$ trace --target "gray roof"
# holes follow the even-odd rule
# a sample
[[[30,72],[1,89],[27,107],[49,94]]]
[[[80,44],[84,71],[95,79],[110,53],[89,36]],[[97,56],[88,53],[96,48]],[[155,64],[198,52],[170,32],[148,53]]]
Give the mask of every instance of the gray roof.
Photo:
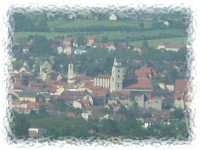
[[[37,93],[35,92],[25,92],[23,91],[19,93],[19,97],[37,97]]]

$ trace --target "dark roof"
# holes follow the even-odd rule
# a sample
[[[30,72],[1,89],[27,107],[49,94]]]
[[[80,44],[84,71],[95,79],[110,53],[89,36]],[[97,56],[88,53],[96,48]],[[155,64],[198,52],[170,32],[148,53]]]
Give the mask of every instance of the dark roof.
[[[83,96],[87,95],[87,92],[81,91],[65,91],[60,95],[67,96]]]
[[[25,92],[23,91],[19,93],[19,97],[36,97],[37,95],[37,93],[35,92]]]

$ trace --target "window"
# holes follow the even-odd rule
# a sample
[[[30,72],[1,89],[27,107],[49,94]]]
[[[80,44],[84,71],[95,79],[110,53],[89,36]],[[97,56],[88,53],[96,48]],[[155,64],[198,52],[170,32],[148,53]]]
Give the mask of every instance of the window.
[[[120,78],[120,75],[118,75],[118,78]]]

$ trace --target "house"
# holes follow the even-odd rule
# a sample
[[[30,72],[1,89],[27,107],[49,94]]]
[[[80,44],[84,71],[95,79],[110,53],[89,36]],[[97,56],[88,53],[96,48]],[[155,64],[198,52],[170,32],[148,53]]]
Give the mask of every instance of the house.
[[[111,14],[109,17],[109,20],[116,21],[117,20],[117,16],[115,14]]]
[[[66,117],[71,118],[77,118],[77,114],[73,112],[67,112]]]
[[[63,43],[64,46],[72,46],[74,41],[74,39],[72,38],[64,38]]]
[[[150,79],[136,80],[129,79],[125,79],[123,85],[123,90],[128,91],[142,91],[140,92],[144,91],[142,92],[149,91],[153,91],[152,81]]]
[[[86,112],[83,112],[81,115],[83,119],[88,120],[89,119],[90,113]]]
[[[177,109],[178,108],[184,109],[188,107],[192,100],[191,96],[190,96],[187,94],[174,94],[174,105]]]
[[[152,79],[152,77],[157,77],[158,75],[158,73],[152,68],[142,68],[138,70],[135,70],[135,74],[137,77],[137,79]]]
[[[13,87],[13,91],[16,92],[22,92],[23,88],[22,84],[19,82],[14,82],[16,83],[12,83]]]
[[[95,41],[95,37],[91,36],[87,36],[86,38],[87,42],[87,46],[92,46],[92,45]]]
[[[71,46],[65,45],[63,48],[63,53],[69,55],[71,55],[73,52],[73,50]]]
[[[73,106],[75,108],[83,109],[81,108],[83,107],[81,102],[79,101],[73,101],[72,107]]]
[[[40,66],[40,77],[44,82],[46,79],[50,79],[50,74],[52,70],[52,64],[50,62],[46,61]]]
[[[57,46],[57,53],[60,54],[64,53],[63,47],[59,46],[58,48]]]
[[[29,137],[32,138],[39,138],[43,137],[47,135],[47,129],[41,128],[30,128],[28,129]]]
[[[43,103],[39,102],[28,102],[27,105],[27,112],[31,113],[29,112],[32,110],[33,110],[37,112],[38,113],[39,112],[39,108],[44,105]]]
[[[94,77],[94,86],[99,86],[105,88],[110,88],[110,83],[111,75],[96,75],[98,76]]]
[[[191,84],[190,86],[191,82],[185,79],[177,79],[175,82],[175,92],[178,93],[185,93],[192,92],[192,88]]]
[[[186,45],[179,43],[165,43],[163,44],[158,46],[157,48],[158,50],[163,49],[167,50],[165,51],[169,51],[178,52],[180,49],[185,48],[186,48]]]
[[[77,17],[75,13],[70,13],[68,16],[69,19],[76,19],[76,17]]]
[[[23,91],[19,93],[19,101],[33,102],[36,102],[37,100],[37,93],[31,92],[25,92]]]
[[[24,54],[27,54],[29,52],[29,48],[28,47],[24,47],[22,50]]]
[[[146,105],[147,109],[151,109],[149,108],[157,110],[162,110],[162,105],[164,98],[162,97],[157,96],[153,96],[152,99],[148,100]]]
[[[147,52],[149,50],[146,48],[140,47],[136,47],[136,45],[133,49],[133,51],[135,51],[139,53],[140,54],[144,52]]]

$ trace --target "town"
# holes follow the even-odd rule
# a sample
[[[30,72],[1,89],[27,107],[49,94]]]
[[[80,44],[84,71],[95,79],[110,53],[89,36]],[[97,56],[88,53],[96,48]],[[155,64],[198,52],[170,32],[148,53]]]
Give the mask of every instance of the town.
[[[144,137],[148,136],[169,137],[180,139],[187,139],[189,135],[187,128],[189,121],[189,116],[188,109],[192,101],[190,94],[192,90],[191,84],[187,77],[187,65],[186,58],[188,45],[183,42],[162,42],[157,45],[151,45],[151,40],[144,36],[140,45],[129,42],[129,40],[120,37],[116,37],[112,40],[109,36],[114,31],[108,32],[105,25],[101,32],[104,32],[102,39],[99,38],[99,34],[90,34],[94,31],[89,31],[89,34],[73,34],[66,36],[57,36],[50,40],[40,34],[34,34],[14,40],[14,46],[12,50],[13,56],[13,71],[10,72],[11,84],[11,88],[8,93],[10,97],[9,102],[11,108],[19,120],[17,125],[12,128],[19,137],[28,136],[35,138],[46,136],[52,137],[65,136],[74,136],[78,137],[93,136],[111,136]],[[119,15],[113,13],[106,18],[113,23],[121,21]],[[68,15],[70,22],[77,21],[79,16],[74,13]],[[161,24],[168,30],[173,21],[163,20]],[[139,20],[140,30],[145,30],[144,23]],[[96,15],[94,20],[99,20]],[[18,132],[14,129],[19,127]],[[62,30],[57,27],[57,31]]]

